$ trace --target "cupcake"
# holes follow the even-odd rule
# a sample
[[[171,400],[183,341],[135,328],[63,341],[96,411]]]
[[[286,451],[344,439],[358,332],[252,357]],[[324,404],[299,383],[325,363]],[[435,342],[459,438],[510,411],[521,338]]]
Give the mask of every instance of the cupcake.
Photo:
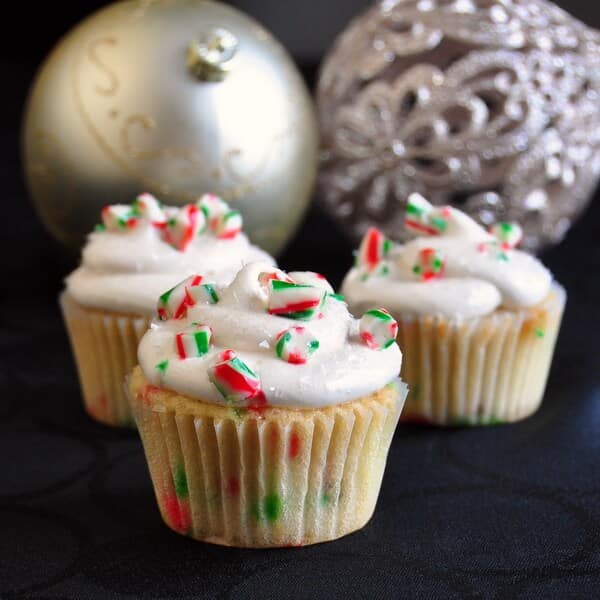
[[[105,207],[102,212],[102,223],[89,237],[83,253],[81,266],[66,278],[66,290],[61,294],[60,303],[78,368],[83,397],[87,411],[92,417],[108,425],[121,426],[134,425],[123,385],[124,378],[137,363],[136,352],[139,341],[155,312],[156,296],[190,274],[200,271],[216,283],[228,283],[245,263],[258,260],[273,262],[270,256],[250,243],[241,230],[243,218],[216,195],[206,194],[196,203],[179,208],[162,206],[151,194],[141,194],[132,205],[115,205]]]
[[[162,518],[171,529],[199,540],[236,547],[265,547],[306,545],[331,540],[364,527],[374,511],[389,448],[407,390],[397,379],[402,356],[395,340],[395,323],[389,315],[373,310],[359,321],[351,316],[345,304],[323,277],[311,272],[285,274],[265,262],[246,265],[228,287],[213,286],[214,296],[188,279],[159,300],[158,317],[142,339],[138,350],[139,364],[128,381],[132,408],[140,433]],[[181,307],[188,294],[197,299],[193,306]]]
[[[401,419],[437,425],[485,425],[517,421],[534,413],[541,403],[566,298],[565,290],[554,281],[552,275],[536,258],[516,249],[523,233],[517,224],[497,223],[488,232],[461,211],[450,207],[434,207],[417,193],[409,198],[405,225],[419,236],[402,245],[390,242],[375,228],[367,232],[358,251],[355,265],[345,277],[342,290],[352,311],[363,311],[376,304],[386,307],[398,322],[398,342],[403,352],[402,376],[411,390]]]

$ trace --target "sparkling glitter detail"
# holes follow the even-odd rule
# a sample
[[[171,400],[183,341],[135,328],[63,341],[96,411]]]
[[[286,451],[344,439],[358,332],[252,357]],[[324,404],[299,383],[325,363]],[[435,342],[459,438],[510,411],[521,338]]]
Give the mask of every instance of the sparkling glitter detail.
[[[408,196],[416,191],[431,200],[434,205],[455,204],[485,225],[498,221],[520,222],[524,232],[522,246],[532,251],[559,242],[587,202],[600,174],[600,35],[546,0],[405,0],[401,2],[380,2],[352,24],[341,37],[324,65],[318,91],[323,147],[320,179],[323,201],[357,239],[371,226],[379,227],[387,236],[403,242],[412,235],[401,227]]]

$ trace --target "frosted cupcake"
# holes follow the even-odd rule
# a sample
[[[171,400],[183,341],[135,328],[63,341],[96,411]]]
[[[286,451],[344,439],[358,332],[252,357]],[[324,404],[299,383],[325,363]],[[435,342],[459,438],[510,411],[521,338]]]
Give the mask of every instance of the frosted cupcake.
[[[407,390],[397,379],[402,356],[395,341],[395,322],[386,312],[372,311],[359,322],[350,315],[345,304],[323,278],[313,273],[283,273],[265,262],[244,266],[229,287],[205,286],[190,278],[159,299],[158,318],[139,343],[139,363],[129,381],[132,404],[162,517],[170,528],[199,540],[241,547],[265,547],[312,544],[334,539],[363,527],[374,512],[389,448]],[[191,294],[196,304],[186,308],[182,303]]]
[[[390,242],[376,229],[369,230],[362,241],[355,265],[346,276],[342,289],[352,311],[362,311],[374,305],[385,306],[398,321],[398,342],[404,354],[402,375],[411,390],[402,419],[442,425],[476,425],[505,423],[525,418],[537,410],[542,399],[566,297],[565,292],[553,279],[551,273],[535,258],[515,248],[521,239],[521,231],[517,224],[499,223],[488,232],[459,210],[449,207],[435,208],[419,195],[413,194],[409,200],[405,225],[421,236],[403,245]]]
[[[136,352],[139,341],[155,312],[156,296],[188,275],[200,271],[216,283],[228,283],[245,263],[257,260],[273,261],[270,256],[250,243],[242,231],[242,216],[214,194],[205,194],[197,203],[178,208],[162,206],[151,194],[141,194],[132,205],[115,205],[105,207],[102,212],[102,224],[89,237],[83,253],[81,266],[68,277],[60,301],[78,368],[83,397],[88,414],[108,425],[134,425],[123,386],[124,377],[137,363]]]

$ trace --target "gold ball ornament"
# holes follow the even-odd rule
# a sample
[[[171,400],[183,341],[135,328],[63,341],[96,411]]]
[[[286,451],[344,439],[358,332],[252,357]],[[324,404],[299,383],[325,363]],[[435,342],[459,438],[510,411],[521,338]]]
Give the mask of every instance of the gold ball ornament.
[[[221,3],[196,0],[129,0],[107,6],[82,22],[61,40],[42,67],[31,90],[23,128],[23,146],[25,173],[36,209],[45,225],[61,242],[73,247],[79,245],[97,221],[101,208],[108,203],[128,203],[143,190],[154,194],[166,203],[179,205],[195,200],[202,192],[214,191],[243,213],[245,229],[254,242],[276,254],[296,229],[309,200],[316,170],[318,134],[312,101],[301,76],[283,47],[261,26],[244,14]]]

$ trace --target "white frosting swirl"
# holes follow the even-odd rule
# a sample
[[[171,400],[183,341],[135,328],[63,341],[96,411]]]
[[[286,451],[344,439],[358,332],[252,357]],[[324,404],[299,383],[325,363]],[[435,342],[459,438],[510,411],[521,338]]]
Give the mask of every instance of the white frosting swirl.
[[[258,375],[268,405],[302,408],[317,408],[351,401],[376,391],[397,377],[401,364],[401,353],[396,343],[383,350],[372,350],[359,338],[359,322],[351,316],[344,302],[328,294],[317,318],[299,321],[267,313],[268,290],[259,280],[260,273],[274,270],[269,263],[259,262],[246,265],[227,288],[217,288],[219,299],[218,304],[198,304],[188,309],[185,319],[155,320],[141,341],[138,352],[139,363],[148,382],[174,390],[193,398],[223,404],[227,402],[209,378],[208,371],[223,351],[231,349]],[[292,364],[278,357],[276,351],[276,339],[283,329],[300,325],[319,341],[319,348],[305,364]],[[209,326],[212,330],[211,349],[207,355],[182,360],[176,353],[175,335],[195,323]],[[168,367],[162,373],[156,366],[168,359]]]
[[[475,317],[491,313],[499,307],[515,309],[536,305],[549,294],[553,276],[535,257],[513,248],[503,247],[496,237],[482,228],[469,217],[457,209],[446,207],[443,209],[445,228],[440,234],[417,238],[402,245],[393,244],[381,262],[380,267],[372,273],[366,273],[364,267],[359,264],[351,269],[343,282],[342,291],[353,310],[363,310],[373,305],[381,305],[398,314],[441,315],[447,317]],[[419,264],[419,253],[426,248],[432,248],[444,258],[444,276],[425,280],[414,272],[415,265]]]
[[[160,233],[150,222],[140,219],[136,226],[124,231],[98,231],[90,234],[82,255],[82,265],[66,278],[66,285],[69,292],[78,303],[93,308],[149,316],[154,316],[157,296],[191,274],[201,272],[218,284],[228,284],[245,263],[260,260],[274,262],[271,256],[251,243],[242,232],[229,239],[219,239],[211,230],[195,237],[193,242],[182,252],[165,242]]]

